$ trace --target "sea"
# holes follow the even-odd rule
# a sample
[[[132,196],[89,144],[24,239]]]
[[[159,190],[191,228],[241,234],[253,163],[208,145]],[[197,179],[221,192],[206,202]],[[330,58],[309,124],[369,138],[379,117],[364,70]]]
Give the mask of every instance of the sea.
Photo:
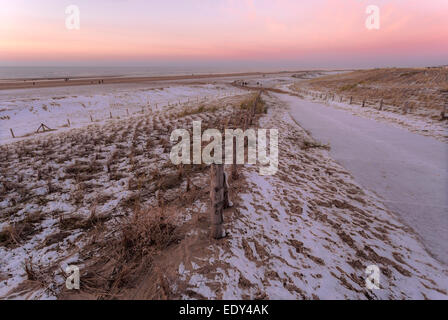
[[[72,66],[68,67],[58,67],[54,66],[46,67],[41,66],[37,67],[31,67],[19,66],[15,67],[9,66],[4,67],[0,67],[0,80],[17,79],[43,79],[66,78],[91,77],[118,77],[153,76],[188,75],[226,73],[232,73],[262,71],[266,72],[273,71],[280,71],[276,69],[265,68],[265,70],[261,70],[245,67],[172,67],[167,66],[141,67],[89,67]]]

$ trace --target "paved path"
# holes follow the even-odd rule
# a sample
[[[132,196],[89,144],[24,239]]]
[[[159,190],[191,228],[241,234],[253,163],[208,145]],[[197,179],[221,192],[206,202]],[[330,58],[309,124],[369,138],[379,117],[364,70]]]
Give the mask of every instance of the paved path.
[[[304,128],[310,131],[315,139],[324,143],[330,143],[332,156],[351,173],[360,184],[373,191],[384,199],[387,206],[392,210],[397,213],[403,222],[415,230],[428,250],[439,260],[448,265],[448,145],[431,138],[412,133],[406,130],[372,120],[356,116],[346,111],[340,110],[318,103],[309,102],[296,97],[280,94],[275,95],[290,106],[293,118]]]

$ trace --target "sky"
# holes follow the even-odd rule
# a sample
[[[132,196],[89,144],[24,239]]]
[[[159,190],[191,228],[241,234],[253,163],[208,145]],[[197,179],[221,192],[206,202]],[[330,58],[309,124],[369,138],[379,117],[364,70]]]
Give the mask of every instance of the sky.
[[[0,66],[129,66],[176,65],[278,67],[323,68],[350,68],[396,66],[424,66],[448,64],[448,0],[225,0],[62,0],[0,0]],[[66,29],[66,7],[70,5],[79,6],[80,30]],[[370,4],[380,8],[380,29],[367,30],[365,23],[369,15],[365,10]]]

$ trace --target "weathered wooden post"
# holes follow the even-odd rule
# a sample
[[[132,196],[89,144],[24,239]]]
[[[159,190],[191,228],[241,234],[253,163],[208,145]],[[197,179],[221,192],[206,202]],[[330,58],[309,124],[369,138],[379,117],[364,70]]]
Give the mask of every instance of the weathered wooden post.
[[[91,114],[90,117],[91,122],[93,122],[93,118]]]
[[[186,193],[187,192],[191,191],[190,190],[191,181],[189,176],[187,176]]]
[[[383,107],[383,99],[381,99],[380,104],[379,111],[382,111]]]
[[[406,100],[402,108],[402,110],[403,114],[407,114],[409,109],[409,102],[407,101]]]
[[[184,174],[183,164],[180,164],[178,167],[178,175],[179,179],[183,179],[182,178]]]
[[[254,100],[254,101],[250,107],[249,109],[248,107],[247,114],[248,112],[249,125],[252,125],[253,123],[253,118],[255,111],[256,100]]]
[[[110,119],[112,119],[112,114],[110,110]]]
[[[10,133],[11,131],[12,138],[16,138],[15,137],[14,133],[11,127],[10,129]]]
[[[128,117],[129,115],[129,110],[127,109],[126,109]]]
[[[366,99],[365,101],[365,98],[362,102],[362,108],[366,107],[365,106]]]
[[[156,191],[156,198],[158,206],[162,208],[164,207],[164,199],[161,193],[161,190],[160,189]]]
[[[442,111],[441,120],[443,120],[448,119],[448,101],[447,101],[444,107],[444,110]]]
[[[70,120],[68,118],[67,121],[68,127],[72,126],[71,125]]]
[[[42,132],[50,131],[51,129],[47,126],[45,124],[41,123],[41,124],[36,131],[36,133],[39,133],[40,129],[42,129]]]
[[[351,106],[353,99],[353,97],[351,95],[350,99],[350,103],[349,103]]]
[[[224,164],[212,164],[210,171],[210,187],[211,209],[211,234],[214,239],[219,239],[225,236],[223,228],[223,214],[225,199],[225,192],[224,187],[225,183],[224,178]]]
[[[441,90],[441,93],[442,95],[445,99],[445,101],[443,109],[441,113],[441,118],[440,120],[442,121],[446,119],[448,119],[448,90]]]
[[[238,175],[238,169],[236,159],[236,138],[232,138],[233,150],[232,149],[233,154],[232,159],[233,159],[231,169],[232,179],[233,181],[237,180],[239,176]]]

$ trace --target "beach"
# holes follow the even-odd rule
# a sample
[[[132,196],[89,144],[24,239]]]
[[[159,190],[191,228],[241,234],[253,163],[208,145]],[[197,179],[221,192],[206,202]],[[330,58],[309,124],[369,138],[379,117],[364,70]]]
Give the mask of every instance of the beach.
[[[144,299],[340,299],[344,298],[363,299],[445,299],[447,295],[443,244],[433,237],[427,241],[429,222],[426,229],[418,228],[411,219],[402,219],[405,213],[389,204],[400,197],[395,191],[393,199],[376,192],[375,179],[364,180],[358,177],[363,172],[362,161],[354,167],[341,161],[341,155],[348,155],[344,148],[371,150],[361,135],[351,137],[352,142],[338,136],[351,135],[350,127],[370,125],[373,140],[386,129],[405,140],[417,134],[423,149],[428,139],[444,146],[441,134],[446,124],[423,113],[400,114],[400,110],[389,105],[383,110],[348,103],[337,97],[330,99],[327,87],[309,86],[316,80],[337,76],[341,71],[314,71],[136,78],[104,78],[104,84],[89,84],[90,79],[42,81],[42,86],[33,88],[5,87],[0,92],[1,183],[0,214],[0,297],[9,298],[48,299],[91,299],[121,297]],[[239,166],[238,177],[229,179],[229,193],[233,206],[224,210],[225,239],[216,240],[210,237],[210,170],[208,165],[174,165],[169,158],[174,142],[170,136],[174,129],[192,130],[193,121],[201,122],[202,130],[229,127],[245,127],[279,130],[278,172],[271,176],[260,176],[260,164]],[[65,289],[63,270],[72,263],[80,267],[82,281],[89,284],[76,293]],[[365,269],[373,264],[381,269],[381,290],[371,291],[364,286]],[[391,168],[400,164],[400,157],[392,157],[384,164],[379,156],[375,161]],[[320,131],[322,125],[330,130],[331,144]],[[341,122],[335,127],[323,123],[337,120]],[[231,164],[224,168],[230,177]],[[409,175],[404,166],[400,175]],[[438,225],[443,230],[443,216]],[[416,152],[411,145],[407,153]],[[393,183],[393,172],[387,175]],[[379,142],[377,148],[388,146]]]

